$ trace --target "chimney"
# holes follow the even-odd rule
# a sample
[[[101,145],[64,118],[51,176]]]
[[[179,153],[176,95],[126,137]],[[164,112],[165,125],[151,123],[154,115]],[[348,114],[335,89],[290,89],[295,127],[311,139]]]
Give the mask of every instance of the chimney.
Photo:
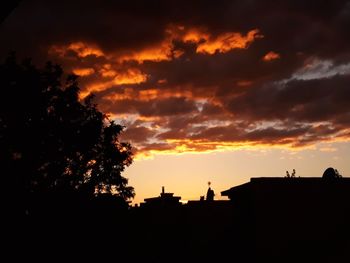
[[[165,191],[165,189],[163,185],[162,187],[162,195],[164,195]]]

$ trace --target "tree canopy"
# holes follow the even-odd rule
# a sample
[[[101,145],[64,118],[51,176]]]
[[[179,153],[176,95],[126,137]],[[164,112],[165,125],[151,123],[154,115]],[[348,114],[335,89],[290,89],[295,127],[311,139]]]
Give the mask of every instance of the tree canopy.
[[[17,194],[44,193],[57,193],[78,192],[91,195],[102,193],[108,193],[115,194],[126,200],[134,196],[134,189],[128,185],[128,180],[120,174],[132,163],[132,151],[129,143],[119,141],[118,137],[123,130],[123,126],[117,124],[99,111],[91,95],[83,100],[79,100],[79,87],[76,75],[69,75],[64,79],[65,74],[60,66],[48,62],[43,69],[39,69],[33,65],[29,59],[19,63],[14,55],[10,55],[0,66],[0,83],[1,87],[0,106],[0,159],[3,171],[2,181],[6,183],[6,189],[10,192]]]
[[[338,170],[331,167],[330,167],[326,169],[323,174],[322,178],[329,180],[330,180],[338,178],[342,178],[342,176],[338,171]]]

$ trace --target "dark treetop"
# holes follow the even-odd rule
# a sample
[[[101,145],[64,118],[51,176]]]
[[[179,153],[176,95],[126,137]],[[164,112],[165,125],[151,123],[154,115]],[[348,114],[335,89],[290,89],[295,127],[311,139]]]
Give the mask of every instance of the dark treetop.
[[[24,200],[29,196],[45,194],[65,194],[78,193],[88,197],[100,193],[114,193],[122,199],[126,200],[134,196],[134,189],[128,185],[128,180],[120,174],[123,170],[132,163],[132,154],[130,144],[118,141],[118,136],[124,128],[114,123],[98,110],[91,94],[81,102],[78,97],[79,89],[76,76],[69,74],[63,82],[63,71],[61,67],[48,62],[43,69],[37,69],[28,59],[19,64],[11,54],[0,67],[0,84],[1,88],[0,105],[0,163],[2,167],[2,181],[5,189],[12,198]],[[24,204],[23,211],[27,209]]]

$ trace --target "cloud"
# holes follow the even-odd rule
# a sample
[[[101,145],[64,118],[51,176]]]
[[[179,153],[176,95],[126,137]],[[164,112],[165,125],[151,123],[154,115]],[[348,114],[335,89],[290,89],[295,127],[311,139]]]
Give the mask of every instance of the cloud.
[[[350,5],[348,1],[221,1],[217,3],[189,1],[126,1],[122,2],[104,1],[89,1],[88,5],[82,1],[52,1],[35,0],[22,2],[3,23],[0,32],[1,37],[0,54],[4,55],[14,49],[23,57],[30,56],[40,63],[49,59],[62,64],[67,72],[72,72],[80,76],[81,98],[93,91],[100,109],[128,127],[122,137],[133,144],[139,156],[149,156],[155,154],[193,153],[232,150],[248,147],[281,147],[296,148],[311,146],[319,142],[329,142],[350,139],[350,111],[348,105],[350,97]]]
[[[93,68],[76,68],[72,70],[73,73],[80,76],[87,76],[92,74],[96,72],[95,71]]]
[[[49,50],[47,51],[50,53],[55,53],[60,56],[63,57],[67,56],[70,52],[74,52],[77,56],[83,58],[89,56],[94,56],[99,57],[104,55],[103,51],[96,46],[96,45],[84,43],[85,42],[74,42],[67,45],[60,46],[56,45],[51,46]]]
[[[152,62],[167,61],[181,57],[184,53],[184,51],[180,49],[176,49],[174,42],[192,43],[196,45],[196,52],[200,53],[213,55],[217,52],[222,53],[226,53],[233,49],[246,49],[254,40],[264,37],[260,34],[258,29],[250,30],[245,36],[238,32],[225,32],[215,36],[203,28],[188,27],[177,25],[170,25],[164,29],[164,39],[150,45],[141,47],[140,49],[125,49],[121,52],[108,52],[104,51],[95,44],[93,44],[81,41],[68,44],[58,45],[54,44],[49,49],[49,53],[56,54],[61,57],[66,56],[73,52],[77,57],[84,58],[88,56],[97,56],[95,57],[105,56],[110,59],[114,59],[120,63],[131,61],[135,61],[142,64],[146,61],[154,61]]]
[[[142,126],[130,126],[132,127],[127,127],[122,136],[122,140],[131,141],[138,144],[139,143],[143,144],[143,143],[147,142],[150,138],[156,134],[157,133],[153,130],[149,128]]]
[[[118,72],[113,70],[103,71],[106,69],[102,69],[100,73],[102,77],[112,77],[114,78],[102,81],[98,81],[94,83],[85,85],[87,86],[82,91],[79,97],[83,98],[89,94],[103,91],[113,87],[117,87],[121,85],[139,84],[145,82],[147,79],[147,74],[143,73],[137,68],[127,68],[126,70]],[[84,76],[84,75],[78,74],[76,75]],[[76,73],[76,71],[73,70],[73,73]],[[87,76],[91,74],[86,74]]]
[[[262,87],[256,87],[251,89],[227,102],[227,108],[234,114],[253,120],[288,120],[308,122],[327,121],[337,122],[335,121],[343,115],[348,115],[348,110],[346,107],[346,102],[349,98],[350,94],[350,88],[348,84],[350,80],[350,74],[348,75],[336,75],[330,78],[325,78],[306,80],[300,80],[292,79],[286,83],[281,82],[275,83],[271,83]]]
[[[225,53],[233,49],[244,49],[248,47],[254,40],[258,38],[262,38],[263,36],[259,34],[259,29],[255,29],[248,32],[245,36],[239,33],[231,32],[225,33],[220,35],[213,39],[208,38],[204,43],[199,44],[196,51],[199,53],[204,53],[213,54],[216,52]]]
[[[279,54],[272,51],[269,52],[265,55],[264,56],[262,59],[265,61],[269,61],[277,59],[281,58],[280,57],[280,55]]]
[[[114,77],[113,83],[117,85],[130,84],[138,84],[146,81],[147,79],[147,75],[141,72],[140,70],[136,69],[130,69],[132,68],[128,69],[125,72],[117,73],[115,79]]]

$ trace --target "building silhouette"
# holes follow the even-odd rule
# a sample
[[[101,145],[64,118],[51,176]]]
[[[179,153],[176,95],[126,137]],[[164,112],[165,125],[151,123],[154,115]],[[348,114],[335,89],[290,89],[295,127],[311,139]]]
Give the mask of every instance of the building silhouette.
[[[214,192],[211,188],[210,186],[207,191],[206,200],[209,201],[213,201],[214,200],[214,196],[215,196]]]
[[[82,203],[71,205],[74,212],[80,214],[79,219],[87,224],[83,225],[78,221],[64,220],[73,218],[70,213],[57,218],[56,213],[51,217],[32,217],[32,223],[21,224],[27,229],[22,233],[29,250],[40,248],[53,251],[62,243],[58,240],[69,237],[64,243],[68,242],[73,251],[79,254],[81,250],[77,249],[77,243],[92,255],[95,251],[110,251],[105,254],[123,251],[128,261],[171,262],[217,262],[229,260],[235,262],[281,262],[285,263],[304,262],[350,262],[350,178],[328,175],[321,178],[280,177],[276,178],[252,178],[246,183],[221,192],[221,196],[227,196],[229,200],[190,200],[186,205],[180,202],[181,197],[165,191],[164,186],[159,196],[145,199],[141,206],[125,209],[118,205],[117,199],[108,196],[104,196],[96,200],[81,213],[77,209]],[[42,242],[36,243],[30,238],[40,235]],[[52,226],[51,218],[57,219],[56,224]],[[114,240],[110,236],[121,237]],[[327,174],[333,172],[329,169]]]
[[[330,180],[328,176],[321,178],[251,178],[250,182],[234,187],[220,193],[228,197],[232,203],[232,208],[236,211],[233,224],[240,225],[239,239],[244,240],[254,256],[253,262],[264,259],[273,262],[350,262],[350,206],[350,178],[334,178]],[[234,238],[226,241],[231,242]]]
[[[161,194],[157,197],[147,198],[143,200],[145,201],[139,205],[142,207],[168,207],[179,206],[182,204],[180,203],[181,197],[179,196],[174,196],[174,193],[167,193],[165,192],[165,188],[166,187],[162,186],[162,190]]]

